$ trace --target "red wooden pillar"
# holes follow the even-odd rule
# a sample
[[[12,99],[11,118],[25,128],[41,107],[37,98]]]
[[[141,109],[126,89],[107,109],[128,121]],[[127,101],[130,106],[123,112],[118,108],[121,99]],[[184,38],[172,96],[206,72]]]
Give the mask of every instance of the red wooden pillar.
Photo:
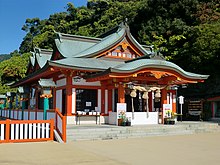
[[[119,84],[118,89],[118,102],[121,103],[125,103],[125,94],[123,84]]]
[[[171,91],[172,95],[172,112],[175,113],[176,113],[176,91],[174,90]]]
[[[65,102],[66,106],[66,111],[67,109],[66,114],[67,116],[71,116],[72,114],[72,78],[71,74],[67,74],[66,81],[67,79],[66,90],[66,104]]]
[[[215,102],[213,100],[211,103],[212,116],[213,117],[215,117]]]
[[[57,108],[56,107],[56,89],[54,87],[53,92],[53,97],[52,95],[53,99],[53,109]]]
[[[163,115],[164,117],[163,112],[163,104],[167,104],[167,90],[166,89],[162,89],[161,92],[161,100],[162,114],[162,124],[164,124],[164,120]]]

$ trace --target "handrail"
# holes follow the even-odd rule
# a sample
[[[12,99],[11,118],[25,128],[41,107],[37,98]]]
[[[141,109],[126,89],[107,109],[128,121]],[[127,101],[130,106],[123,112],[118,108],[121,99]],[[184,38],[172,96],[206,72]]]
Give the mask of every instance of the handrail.
[[[55,129],[56,129],[58,133],[61,137],[64,142],[66,142],[66,116],[64,116],[60,113],[59,109],[56,108],[55,111],[55,121],[56,125],[55,123]],[[60,117],[62,124],[61,122],[62,126],[62,130],[59,129],[58,124],[61,124],[57,122],[59,122],[58,117],[59,115],[59,119]]]

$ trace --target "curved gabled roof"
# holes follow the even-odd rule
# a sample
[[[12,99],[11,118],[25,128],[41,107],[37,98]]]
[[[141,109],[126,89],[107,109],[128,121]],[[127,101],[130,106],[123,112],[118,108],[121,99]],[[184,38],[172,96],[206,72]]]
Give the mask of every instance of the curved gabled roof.
[[[129,28],[126,24],[122,23],[116,28],[115,28],[113,32],[103,38],[96,38],[88,37],[58,33],[59,34],[59,38],[54,40],[56,44],[58,50],[61,54],[62,56],[66,57],[89,58],[94,57],[100,53],[104,52],[119,43],[127,36],[130,41],[141,51],[143,55],[147,55],[151,54],[151,51],[146,49],[137,42],[131,34]]]
[[[30,58],[29,62],[33,67],[35,65],[35,61],[36,57],[35,56],[35,52],[31,52],[32,54],[33,55],[28,58]]]
[[[74,57],[84,57],[88,58],[93,57],[97,55],[101,52],[103,52],[109,49],[115,45],[121,42],[125,37],[127,35],[130,40],[143,54],[143,55],[147,55],[151,54],[151,51],[148,51],[139,44],[134,38],[131,34],[128,26],[123,24],[121,24],[118,26],[118,30],[108,36],[107,36],[100,41],[100,42],[93,46],[78,54]]]
[[[52,52],[52,50],[48,50],[44,49],[35,48],[35,58],[37,59],[35,59],[39,65],[40,68],[44,67],[44,66],[47,62],[47,61],[51,59],[52,55],[53,50]]]
[[[163,60],[151,59],[141,59],[137,60],[129,62],[122,64],[119,65],[112,68],[111,67],[111,72],[120,73],[130,73],[141,70],[142,69],[152,68],[159,69],[166,69],[171,70],[178,73],[183,76],[187,78],[194,79],[206,79],[210,76],[209,75],[205,75],[197,74],[185,71],[177,65],[171,62]]]
[[[96,55],[100,52],[102,52],[109,49],[109,48],[122,41],[125,35],[125,28],[119,28],[118,31],[102,39],[100,42],[76,55],[75,57],[88,57],[86,58],[92,57]]]
[[[58,33],[59,38],[55,39],[55,43],[58,50],[62,55],[62,56],[67,57],[73,57],[79,53],[91,47],[97,43],[101,41],[101,39],[97,38],[88,37],[73,35],[65,34],[61,33]]]

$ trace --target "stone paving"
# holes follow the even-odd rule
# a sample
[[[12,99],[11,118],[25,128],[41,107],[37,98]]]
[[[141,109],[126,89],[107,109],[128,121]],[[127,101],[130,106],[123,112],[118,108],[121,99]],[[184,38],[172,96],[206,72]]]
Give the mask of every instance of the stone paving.
[[[92,141],[78,141],[65,144],[61,144],[54,142],[34,143],[0,144],[0,165],[61,165],[59,164],[68,165],[140,165],[147,165],[145,164],[154,165],[171,165],[175,164],[182,165],[219,165],[220,159],[219,155],[220,147],[220,133],[205,133],[201,134],[185,135],[171,136],[147,137],[143,138],[133,139],[108,140]]]

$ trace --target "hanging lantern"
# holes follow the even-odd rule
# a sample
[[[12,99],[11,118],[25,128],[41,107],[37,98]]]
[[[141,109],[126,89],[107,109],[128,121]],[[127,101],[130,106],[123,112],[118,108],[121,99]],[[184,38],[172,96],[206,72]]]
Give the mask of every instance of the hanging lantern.
[[[15,98],[16,94],[15,92],[7,92],[6,94],[8,101],[9,102],[13,102],[14,100],[14,96]]]
[[[143,96],[141,97],[144,99],[148,99],[148,92],[144,92]]]
[[[157,89],[155,95],[156,98],[160,98],[161,96],[160,89]]]
[[[4,104],[5,102],[6,96],[4,95],[0,95],[0,104]]]
[[[41,79],[38,81],[40,86],[41,86],[41,96],[39,97],[47,98],[51,98],[52,96],[52,87],[56,87],[56,86],[55,82],[51,79]]]
[[[131,97],[133,98],[137,96],[136,90],[132,90],[130,94]]]
[[[18,91],[18,92],[20,95],[20,101],[23,101],[28,100],[29,87],[26,86],[22,87],[24,86],[19,86]]]

